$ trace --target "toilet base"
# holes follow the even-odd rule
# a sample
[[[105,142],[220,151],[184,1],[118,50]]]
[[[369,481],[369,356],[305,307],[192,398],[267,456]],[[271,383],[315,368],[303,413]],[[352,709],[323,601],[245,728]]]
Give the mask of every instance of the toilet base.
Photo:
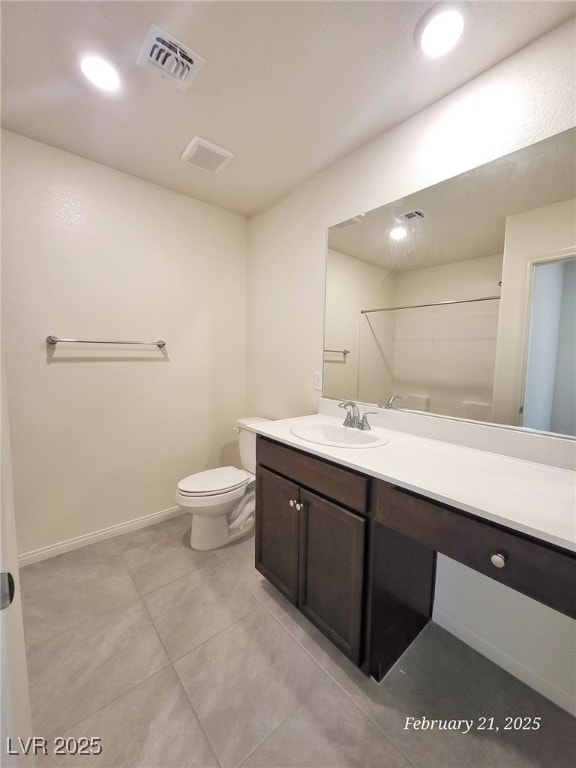
[[[234,525],[229,522],[230,515],[206,516],[192,513],[192,519],[190,539],[191,548],[197,551],[208,551],[222,547],[250,533],[254,529],[253,500],[252,501],[252,510],[246,509],[246,501],[242,502],[245,511],[242,523]]]

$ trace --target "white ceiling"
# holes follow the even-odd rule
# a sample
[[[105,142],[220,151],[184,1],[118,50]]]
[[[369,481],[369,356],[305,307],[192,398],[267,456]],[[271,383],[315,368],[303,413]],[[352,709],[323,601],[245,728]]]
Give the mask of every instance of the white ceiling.
[[[506,217],[572,199],[576,196],[576,129],[571,129],[365,214],[359,221],[349,220],[349,225],[343,228],[334,225],[328,232],[328,245],[333,249],[393,272],[402,272],[503,253]],[[408,234],[405,240],[393,242],[389,235],[391,229],[399,224],[397,217],[408,211],[424,212],[424,219],[414,219],[405,225]]]
[[[302,180],[420,110],[570,18],[575,12],[575,3],[550,0],[523,2],[491,0],[473,3],[470,24],[460,45],[443,60],[425,60],[413,46],[413,30],[420,17],[433,3],[407,0],[366,2],[299,1],[253,2],[246,0],[206,2],[123,1],[68,2],[4,0],[1,5],[2,57],[2,126],[7,129],[244,215],[251,215],[273,205]],[[136,63],[142,42],[152,21],[206,60],[186,94]],[[118,64],[124,83],[120,94],[110,95],[95,91],[78,72],[74,55],[80,48],[98,49]],[[215,175],[182,163],[180,154],[196,134],[234,153],[232,162]]]

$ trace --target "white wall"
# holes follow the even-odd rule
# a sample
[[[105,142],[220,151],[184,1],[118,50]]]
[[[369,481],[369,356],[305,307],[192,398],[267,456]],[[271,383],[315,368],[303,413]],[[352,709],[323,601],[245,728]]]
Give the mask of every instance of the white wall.
[[[245,414],[245,314],[246,222],[243,218],[78,157],[10,133],[2,133],[4,340],[10,406],[18,544],[21,553],[28,553],[174,507],[176,482],[186,474],[213,466],[236,455],[225,446],[235,440],[234,419]],[[44,341],[48,335],[86,339],[166,339],[165,353],[153,348],[74,347],[62,345],[50,350]]]
[[[494,385],[494,421],[501,423],[521,424],[519,408],[522,403],[527,331],[530,311],[531,279],[531,270],[534,263],[550,259],[565,258],[576,254],[575,200],[570,200],[507,217],[506,224],[502,295],[500,306]]]
[[[338,399],[361,399],[376,402],[367,395],[359,395],[359,340],[361,316],[359,311],[389,305],[393,298],[394,275],[379,267],[356,259],[329,248],[327,261],[326,280],[325,330],[324,346],[328,349],[347,349],[351,353],[345,356],[332,353],[324,353],[323,396]],[[369,379],[381,381],[383,377],[379,368],[379,374],[371,369]],[[370,363],[363,357],[362,362],[366,366]],[[375,358],[376,363],[382,359],[380,355]],[[389,353],[385,358],[390,359]]]
[[[248,408],[276,418],[316,412],[318,399],[312,388],[312,372],[319,369],[322,359],[326,229],[331,225],[377,207],[572,127],[576,123],[574,83],[574,22],[569,22],[417,115],[298,186],[286,200],[250,222],[248,288]],[[515,594],[508,600],[492,581],[489,594],[480,581],[467,596],[469,613],[463,614],[446,587],[459,579],[464,569],[456,564],[451,571],[445,558],[439,558],[436,608],[446,626],[467,628],[466,638],[475,646],[565,706],[574,701],[572,674],[574,665],[572,629],[549,620],[550,610],[532,601],[527,609]],[[508,605],[504,626],[491,611],[487,595]],[[559,653],[549,656],[547,647],[561,647]],[[538,642],[527,641],[536,626]]]

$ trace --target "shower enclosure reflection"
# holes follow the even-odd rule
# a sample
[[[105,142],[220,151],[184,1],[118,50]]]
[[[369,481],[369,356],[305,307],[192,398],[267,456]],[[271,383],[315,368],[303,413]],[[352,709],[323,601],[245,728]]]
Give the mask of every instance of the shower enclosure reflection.
[[[394,394],[403,395],[396,407],[486,422],[496,422],[573,435],[576,407],[568,375],[556,377],[557,364],[568,370],[576,345],[565,321],[560,341],[547,337],[546,344],[558,349],[558,355],[537,355],[531,341],[530,361],[527,367],[532,274],[538,274],[539,261],[558,268],[567,281],[563,291],[568,298],[573,272],[565,264],[576,252],[575,179],[576,132],[575,128],[508,156],[333,227],[328,232],[323,396],[383,404]],[[545,388],[557,389],[555,417],[533,419],[534,405],[543,403]],[[555,303],[547,290],[541,303]],[[537,371],[525,379],[525,371]],[[538,296],[538,279],[533,294]]]
[[[491,420],[498,309],[498,297],[488,297],[484,299],[422,305],[408,305],[397,309],[365,310],[361,312],[359,345],[361,362],[358,373],[358,398],[363,401],[384,403],[391,393],[402,394],[400,407],[428,412],[432,409],[436,413],[485,421]]]

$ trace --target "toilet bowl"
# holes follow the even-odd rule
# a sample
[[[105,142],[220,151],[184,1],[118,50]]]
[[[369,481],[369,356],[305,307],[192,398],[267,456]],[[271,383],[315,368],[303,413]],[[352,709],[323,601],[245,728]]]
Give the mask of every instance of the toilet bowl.
[[[192,516],[190,543],[193,549],[201,551],[216,549],[248,534],[254,528],[255,494],[256,434],[248,429],[251,424],[267,420],[257,417],[252,417],[238,420],[240,456],[243,469],[229,466],[212,469],[193,474],[185,478],[178,483],[176,494],[176,502],[183,512],[190,512]]]

